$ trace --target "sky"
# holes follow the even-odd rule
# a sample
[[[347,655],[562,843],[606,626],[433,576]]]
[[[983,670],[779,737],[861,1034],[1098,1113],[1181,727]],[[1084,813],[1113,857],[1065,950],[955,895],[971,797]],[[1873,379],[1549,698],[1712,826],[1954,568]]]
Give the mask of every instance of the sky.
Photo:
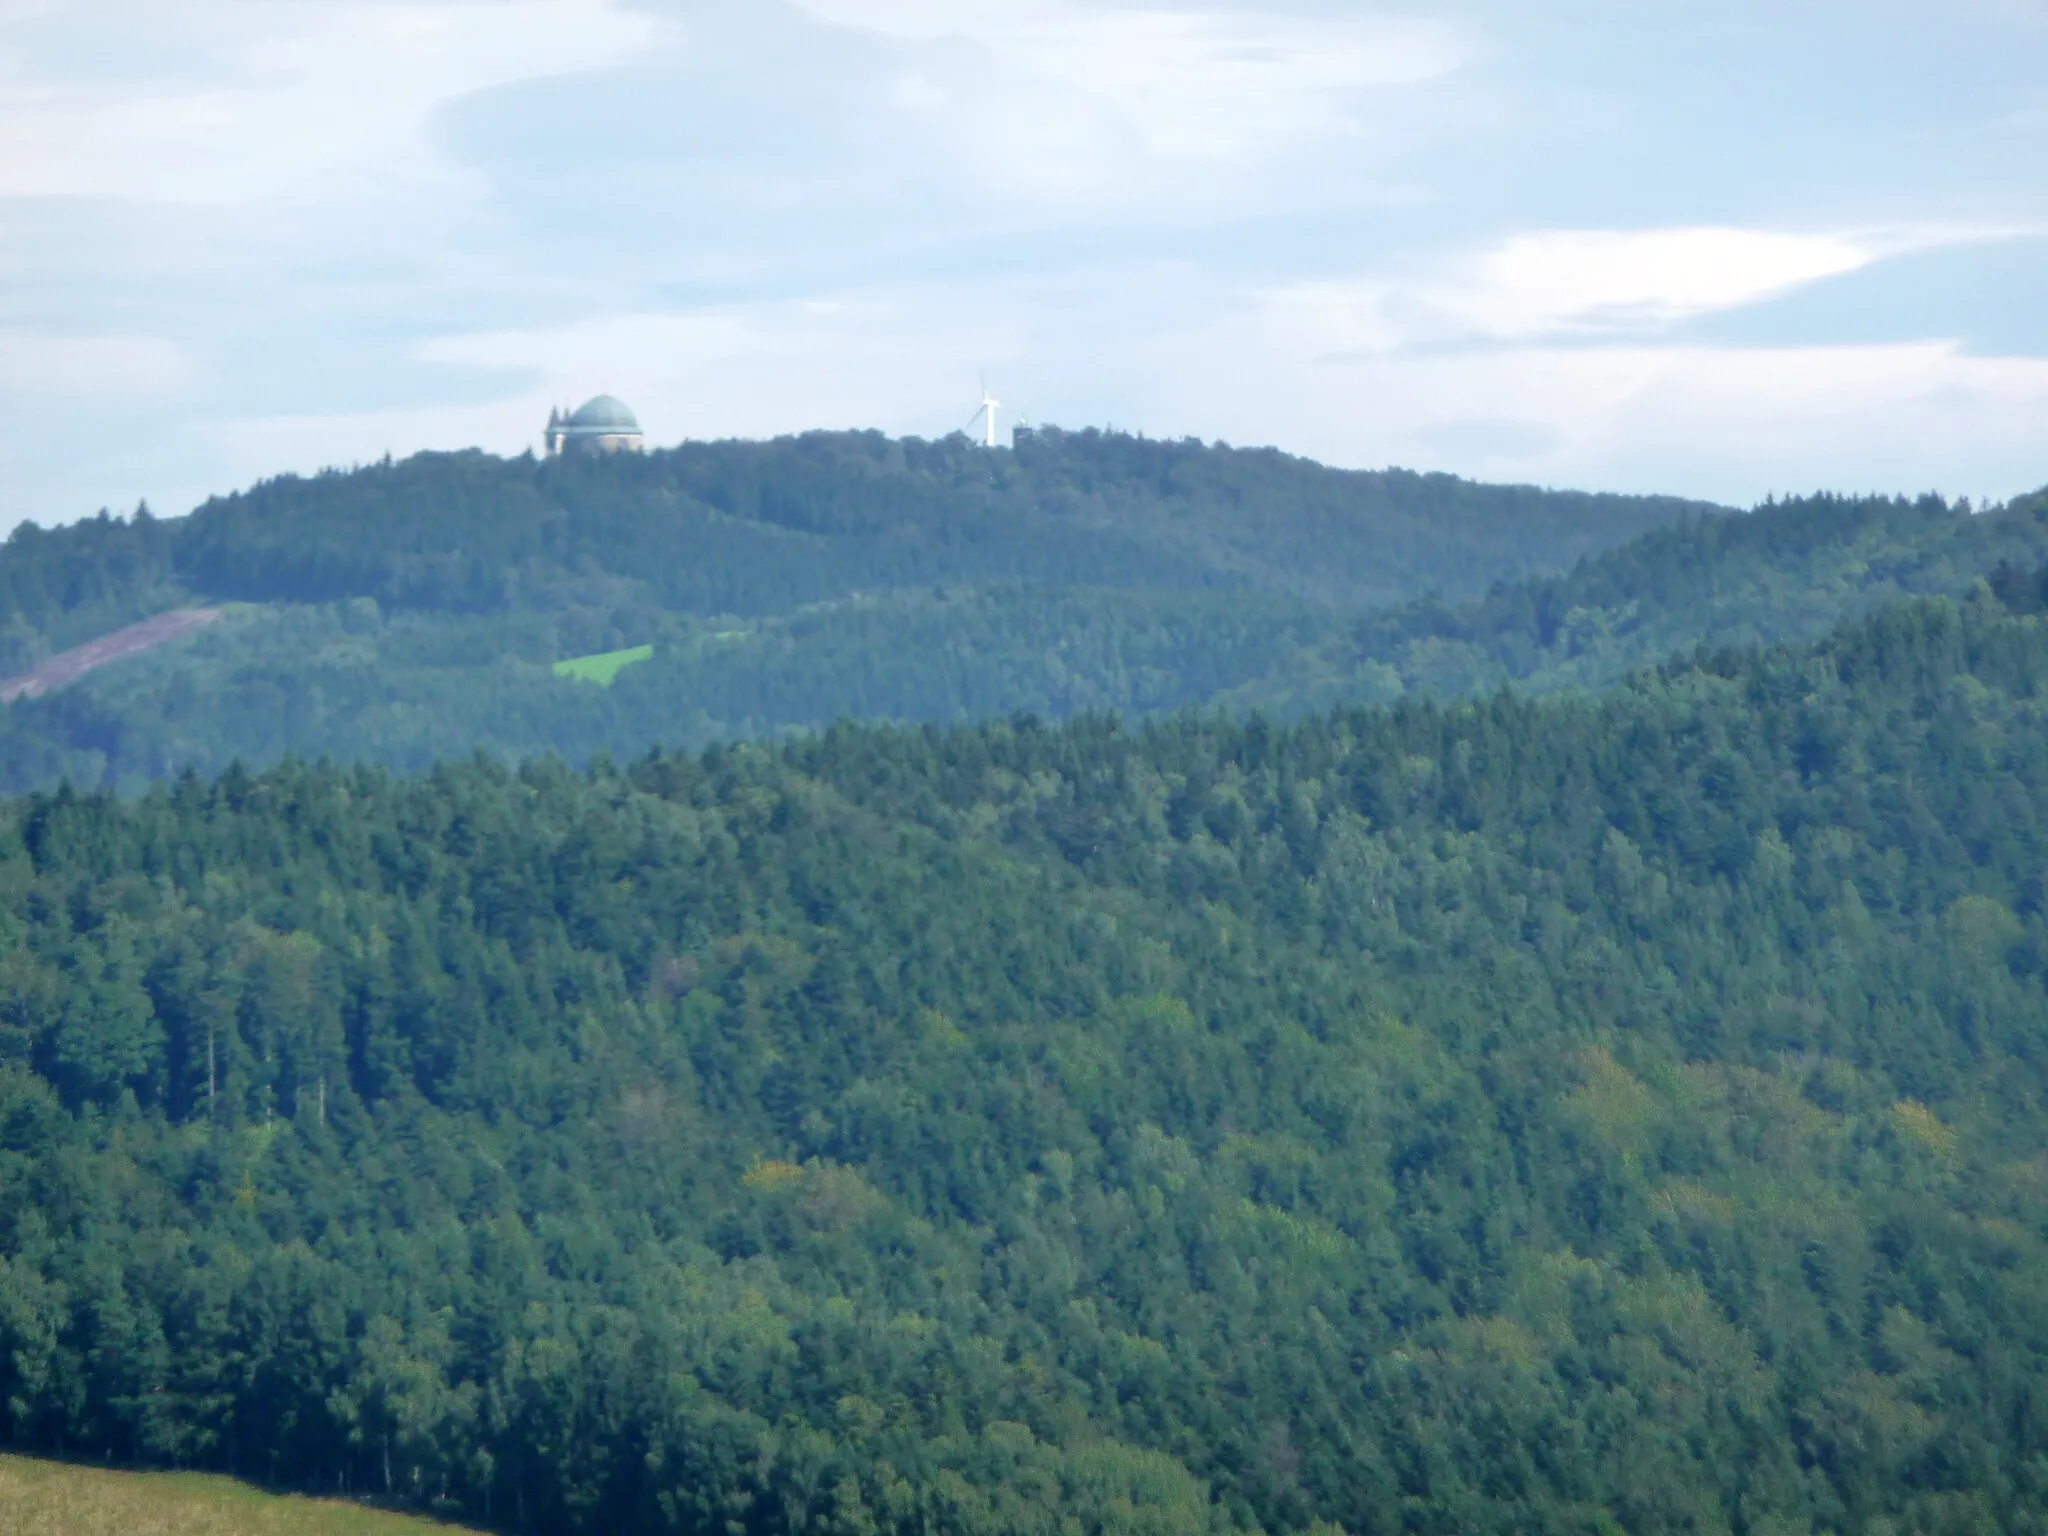
[[[966,425],[986,383],[1013,419],[1276,446],[1345,467],[1400,465],[1495,480],[1698,496],[1737,505],[1817,489],[2007,497],[2048,483],[2048,0],[1462,0],[1407,9],[1311,0],[1250,4],[995,0],[0,0],[0,527],[149,505],[163,516],[262,478],[431,449],[536,447],[549,407],[610,391],[636,408],[652,443],[859,426],[933,437]]]

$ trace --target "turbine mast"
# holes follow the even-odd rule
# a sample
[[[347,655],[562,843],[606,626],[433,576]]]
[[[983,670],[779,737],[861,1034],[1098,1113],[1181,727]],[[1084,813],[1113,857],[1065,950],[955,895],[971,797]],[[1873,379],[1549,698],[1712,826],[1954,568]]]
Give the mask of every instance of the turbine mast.
[[[982,400],[980,413],[983,417],[984,433],[984,447],[991,449],[997,448],[997,413],[1000,403],[989,395],[985,375],[982,380]]]

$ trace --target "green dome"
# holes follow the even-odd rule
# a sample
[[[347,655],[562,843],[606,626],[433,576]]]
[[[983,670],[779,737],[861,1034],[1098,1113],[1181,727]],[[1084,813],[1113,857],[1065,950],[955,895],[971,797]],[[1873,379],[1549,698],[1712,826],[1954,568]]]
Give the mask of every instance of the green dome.
[[[634,414],[623,402],[609,395],[600,395],[586,402],[571,415],[565,425],[572,431],[591,434],[639,434],[641,429]]]

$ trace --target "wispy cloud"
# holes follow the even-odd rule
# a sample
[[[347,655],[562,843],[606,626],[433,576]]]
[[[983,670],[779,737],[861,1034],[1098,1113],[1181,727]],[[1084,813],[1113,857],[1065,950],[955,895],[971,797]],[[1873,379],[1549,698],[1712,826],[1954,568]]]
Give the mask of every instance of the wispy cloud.
[[[1660,324],[1708,311],[1751,303],[1813,280],[1854,270],[1871,260],[1871,253],[1848,237],[1709,227],[1620,231],[1549,231],[1515,235],[1480,258],[1466,288],[1442,293],[1444,309],[1471,326],[1494,336],[1515,337],[1566,329],[1609,330]]]
[[[1875,258],[1873,248],[1851,236],[1712,227],[1636,230],[1562,230],[1525,232],[1470,253],[1439,253],[1422,272],[1404,278],[1383,274],[1280,285],[1259,300],[1276,332],[1291,333],[1330,361],[1442,344],[1522,342],[1541,337],[1621,336],[1651,332],[1703,313],[1750,304],[1821,278],[1856,270]]]
[[[1832,232],[1804,232],[1726,227],[1527,231],[1468,252],[1439,252],[1407,274],[1378,273],[1276,285],[1258,300],[1276,329],[1321,339],[1321,355],[1331,362],[1403,350],[1554,342],[1576,346],[1676,339],[1677,327],[1704,316],[1743,309],[1907,255],[1999,246],[2040,237],[2038,230],[2022,225],[1929,224]]]
[[[1461,68],[1476,52],[1472,32],[1451,21],[1368,15],[1314,17],[1271,12],[1093,7],[1057,0],[935,6],[892,0],[797,0],[804,10],[833,26],[885,38],[899,46],[887,100],[996,182],[1047,191],[1122,188],[1126,196],[1142,196],[1145,161],[1247,166],[1312,141],[1328,148],[1360,138],[1359,101],[1365,92],[1435,81]]]
[[[1473,474],[1611,489],[1679,488],[1739,504],[1790,488],[1941,486],[1975,495],[2009,495],[2038,481],[2038,422],[2048,410],[2048,358],[1980,358],[1942,341],[1852,346],[1712,346],[1665,337],[1648,328],[1573,333],[1571,324],[1646,293],[1665,317],[1772,292],[1850,261],[1848,237],[1809,237],[1777,262],[1753,262],[1744,282],[1693,283],[1683,262],[1665,282],[1555,291],[1512,264],[1511,295],[1533,288],[1541,302],[1478,309],[1500,332],[1489,345],[1415,348],[1387,335],[1333,358],[1355,296],[1342,288],[1249,292],[1179,263],[1102,267],[980,291],[971,283],[866,288],[823,299],[734,304],[686,313],[646,312],[566,325],[442,338],[426,350],[441,365],[528,370],[531,382],[491,411],[436,418],[395,412],[349,425],[355,458],[465,434],[509,452],[531,444],[549,404],[609,387],[632,399],[656,439],[760,434],[859,424],[930,436],[959,426],[974,401],[974,359],[989,364],[997,393],[1027,415],[1112,422],[1128,429],[1276,443],[1341,464],[1456,465]],[[1385,329],[1386,298],[1399,284],[1379,285],[1369,326]],[[1496,270],[1492,249],[1462,263],[1473,274]],[[280,422],[278,446],[303,439],[305,424]]]
[[[250,3],[246,0],[197,0],[174,7],[124,0],[17,10],[0,73],[0,197],[107,198],[243,209],[272,199],[303,205],[335,200],[337,176],[373,188],[448,180],[454,167],[435,153],[428,127],[434,110],[449,99],[514,80],[614,63],[656,43],[668,30],[658,21],[602,0],[436,0],[353,0],[350,4]],[[92,64],[95,32],[117,40],[111,59],[141,61],[120,69]]]

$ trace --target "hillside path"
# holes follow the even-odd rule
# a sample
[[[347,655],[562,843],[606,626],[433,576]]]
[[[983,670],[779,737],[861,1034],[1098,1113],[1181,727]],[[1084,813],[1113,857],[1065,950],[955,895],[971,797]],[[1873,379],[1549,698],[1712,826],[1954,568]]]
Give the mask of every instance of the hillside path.
[[[224,615],[219,608],[186,608],[163,613],[56,654],[31,671],[0,680],[0,703],[10,703],[22,697],[37,697],[75,682],[87,673],[111,661],[144,652],[173,639],[211,625]]]

